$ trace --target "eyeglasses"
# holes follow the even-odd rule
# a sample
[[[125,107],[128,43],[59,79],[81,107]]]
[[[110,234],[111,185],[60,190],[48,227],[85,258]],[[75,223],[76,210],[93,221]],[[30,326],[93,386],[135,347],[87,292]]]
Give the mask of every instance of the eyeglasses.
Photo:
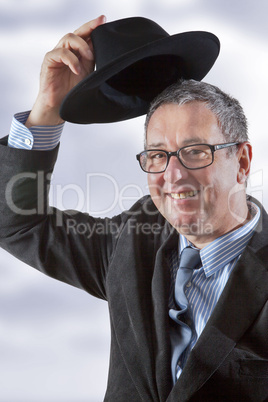
[[[214,145],[206,144],[197,144],[185,146],[174,152],[169,152],[164,150],[152,149],[146,150],[136,155],[136,157],[140,164],[141,169],[145,172],[150,173],[161,173],[165,171],[168,165],[171,156],[177,157],[182,165],[186,168],[191,170],[195,170],[204,168],[211,165],[214,160],[214,152],[221,149],[241,144],[238,142],[227,143]]]

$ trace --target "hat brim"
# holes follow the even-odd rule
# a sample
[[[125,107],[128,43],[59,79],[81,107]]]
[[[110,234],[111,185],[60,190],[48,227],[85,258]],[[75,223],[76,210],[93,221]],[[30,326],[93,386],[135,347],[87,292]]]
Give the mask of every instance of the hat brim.
[[[218,38],[212,33],[196,31],[177,34],[147,44],[118,58],[104,67],[97,70],[85,78],[70,91],[63,100],[60,110],[60,115],[63,120],[79,124],[102,123],[115,122],[130,119],[147,113],[150,102],[164,89],[181,78],[188,79],[202,80],[214,64],[219,54],[220,46]]]

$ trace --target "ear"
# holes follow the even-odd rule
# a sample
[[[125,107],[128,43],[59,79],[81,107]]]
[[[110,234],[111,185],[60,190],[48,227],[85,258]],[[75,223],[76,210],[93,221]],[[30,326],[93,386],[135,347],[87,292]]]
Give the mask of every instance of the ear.
[[[238,162],[239,166],[238,167],[237,178],[237,182],[240,184],[245,184],[250,172],[250,169],[252,157],[252,147],[250,143],[249,142],[245,142],[241,144],[240,144],[238,152]]]

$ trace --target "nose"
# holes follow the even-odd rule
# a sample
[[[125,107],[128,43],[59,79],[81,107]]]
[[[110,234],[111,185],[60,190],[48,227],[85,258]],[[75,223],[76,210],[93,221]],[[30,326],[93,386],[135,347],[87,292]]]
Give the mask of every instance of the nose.
[[[188,170],[180,163],[179,159],[175,156],[171,156],[167,167],[164,173],[164,180],[167,182],[171,183],[175,183],[180,180],[185,179],[188,177]]]

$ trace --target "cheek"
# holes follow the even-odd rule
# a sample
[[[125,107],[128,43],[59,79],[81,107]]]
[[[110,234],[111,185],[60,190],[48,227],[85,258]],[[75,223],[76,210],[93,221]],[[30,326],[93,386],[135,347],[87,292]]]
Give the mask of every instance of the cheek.
[[[200,186],[201,191],[200,198],[201,205],[206,209],[208,208],[212,208],[216,201],[220,203],[222,182],[220,178],[216,173],[215,175],[212,169],[204,169],[202,172],[201,169],[195,177]]]
[[[204,198],[210,197],[210,195],[213,191],[215,184],[214,180],[213,179],[213,173],[210,168],[206,168],[208,169],[198,170],[193,173],[194,178],[197,188],[200,188],[201,192],[201,196]]]
[[[162,190],[164,181],[163,179],[163,175],[154,174],[156,175],[149,174],[148,177],[147,182],[148,180],[148,185],[151,197],[157,206],[160,202],[160,199],[162,195]]]
[[[228,200],[228,195],[230,190],[231,182],[231,177],[228,181],[225,176],[224,171],[218,171],[218,174],[211,174],[206,177],[202,184],[203,190],[203,198],[204,204],[208,205],[211,209],[220,208],[218,209],[224,208]]]

